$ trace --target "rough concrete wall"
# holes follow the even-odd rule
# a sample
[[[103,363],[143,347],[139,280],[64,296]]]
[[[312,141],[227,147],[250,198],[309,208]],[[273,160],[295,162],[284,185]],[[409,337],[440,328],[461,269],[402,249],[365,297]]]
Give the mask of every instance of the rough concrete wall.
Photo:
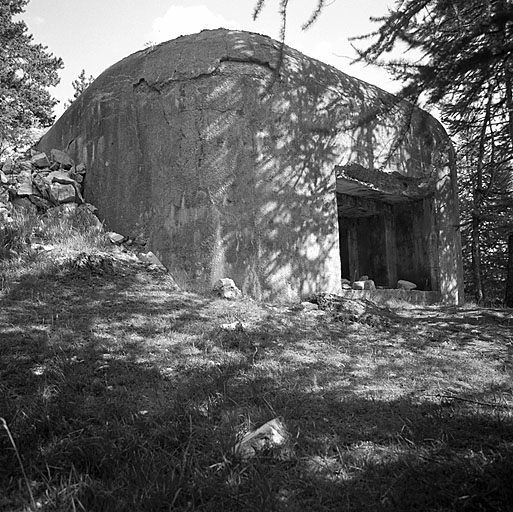
[[[278,74],[279,45],[274,40],[254,34],[217,30],[180,38],[130,56],[105,71],[57,122],[39,145],[39,149],[63,148],[88,166],[85,199],[95,204],[110,228],[131,236],[149,234],[151,247],[180,282],[204,289],[219,277],[231,276],[245,292],[259,298],[292,298],[315,291],[338,291],[340,284],[340,264],[334,166],[350,162],[419,177],[433,173],[433,155],[438,155],[441,136],[423,115],[406,136],[395,117],[405,115],[405,106],[400,103],[389,117],[378,110],[393,97],[288,48]],[[402,157],[390,158],[391,150],[400,145]]]

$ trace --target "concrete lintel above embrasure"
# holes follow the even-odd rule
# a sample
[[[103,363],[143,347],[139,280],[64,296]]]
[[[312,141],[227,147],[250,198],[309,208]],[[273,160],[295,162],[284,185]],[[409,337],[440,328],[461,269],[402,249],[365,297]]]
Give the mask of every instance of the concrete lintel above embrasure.
[[[417,178],[404,176],[397,172],[388,172],[372,169],[367,169],[358,164],[353,164],[344,166],[336,166],[335,168],[337,183],[337,192],[343,194],[371,199],[379,200],[390,203],[413,201],[427,197],[433,193],[435,185],[433,181],[428,178]]]

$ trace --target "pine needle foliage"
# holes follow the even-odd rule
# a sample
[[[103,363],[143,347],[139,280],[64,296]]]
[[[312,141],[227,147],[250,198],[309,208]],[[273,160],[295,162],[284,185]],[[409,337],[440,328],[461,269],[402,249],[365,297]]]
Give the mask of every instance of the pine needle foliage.
[[[52,109],[56,102],[48,91],[48,87],[56,85],[59,81],[58,70],[64,66],[62,60],[50,54],[45,46],[35,43],[24,21],[17,19],[24,11],[29,0],[0,0],[0,151],[15,148],[25,138],[27,130],[34,127],[50,125],[53,121]]]

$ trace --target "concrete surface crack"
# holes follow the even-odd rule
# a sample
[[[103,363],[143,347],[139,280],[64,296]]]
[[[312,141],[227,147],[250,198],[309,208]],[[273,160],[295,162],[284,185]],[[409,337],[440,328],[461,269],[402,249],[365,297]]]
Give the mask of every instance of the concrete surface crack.
[[[249,63],[250,64],[254,64],[265,68],[270,70],[274,72],[276,69],[276,67],[272,65],[268,60],[264,60],[256,58],[257,57],[238,58],[227,56],[220,58],[220,63],[226,62],[241,63],[245,64]]]

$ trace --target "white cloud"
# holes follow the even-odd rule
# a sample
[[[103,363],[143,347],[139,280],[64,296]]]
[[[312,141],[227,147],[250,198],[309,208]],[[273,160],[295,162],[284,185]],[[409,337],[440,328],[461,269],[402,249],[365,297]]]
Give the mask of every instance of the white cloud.
[[[209,8],[204,5],[197,5],[188,7],[178,6],[171,6],[163,16],[155,19],[152,25],[152,31],[148,36],[148,40],[153,43],[157,43],[173,39],[183,35],[196,33],[204,29],[214,29],[219,28],[238,29],[241,25],[233,20],[226,19],[221,15],[213,13]]]

